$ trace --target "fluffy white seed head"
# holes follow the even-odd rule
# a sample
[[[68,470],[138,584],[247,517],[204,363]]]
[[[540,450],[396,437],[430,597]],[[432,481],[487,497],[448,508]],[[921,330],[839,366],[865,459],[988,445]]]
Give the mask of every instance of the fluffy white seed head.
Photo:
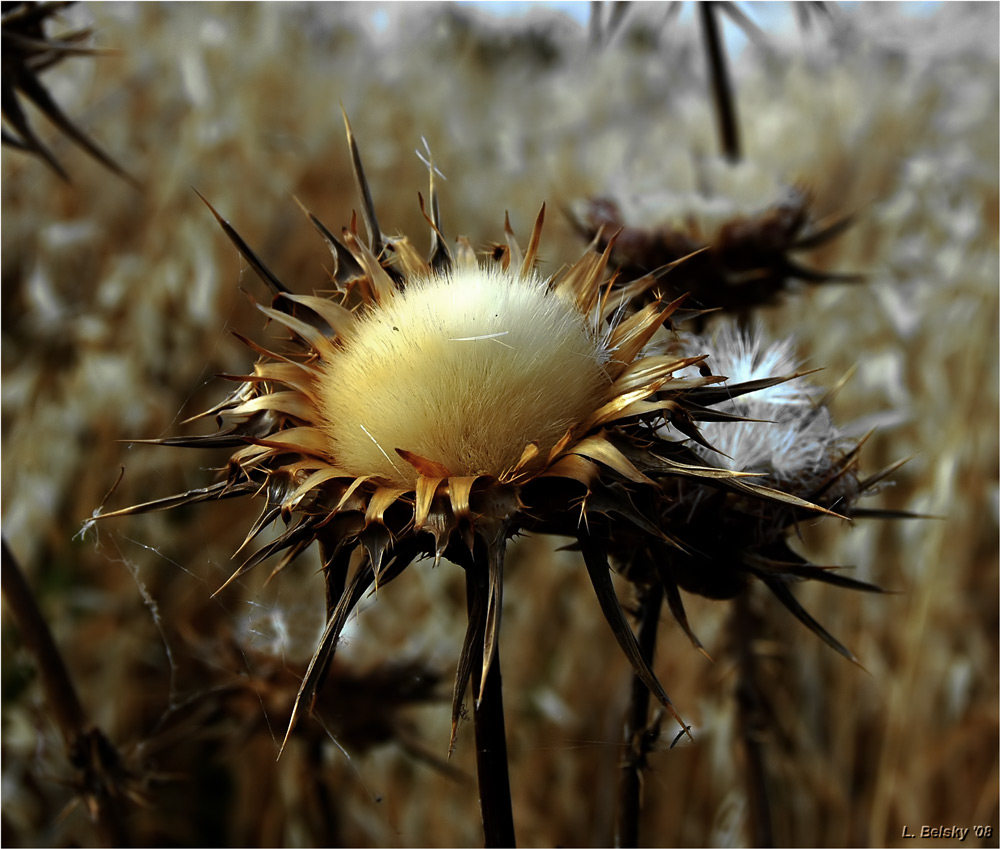
[[[737,397],[716,407],[721,410],[764,421],[707,423],[702,425],[702,433],[711,444],[731,458],[696,447],[707,462],[735,470],[761,472],[782,483],[809,482],[824,476],[841,452],[844,441],[827,408],[818,403],[817,388],[799,379]],[[693,339],[690,344],[700,352],[710,354],[708,362],[715,373],[727,376],[731,385],[794,373],[797,367],[790,338],[765,346],[760,327],[746,334],[731,326],[726,326],[713,337]]]
[[[395,450],[402,449],[445,466],[452,475],[488,474],[498,477],[516,465],[528,443],[537,443],[542,456],[571,428],[599,406],[609,383],[604,367],[608,354],[575,305],[555,295],[537,275],[523,277],[494,268],[466,270],[410,280],[405,290],[361,316],[340,350],[322,365],[318,388],[324,428],[331,441],[336,465],[356,475],[378,475],[398,485],[413,486],[417,473]]]

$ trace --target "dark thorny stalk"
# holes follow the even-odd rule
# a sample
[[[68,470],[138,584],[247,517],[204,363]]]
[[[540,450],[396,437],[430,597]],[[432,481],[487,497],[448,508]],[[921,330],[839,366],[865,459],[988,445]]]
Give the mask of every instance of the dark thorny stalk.
[[[632,679],[629,704],[626,711],[623,739],[624,750],[620,768],[620,777],[615,832],[615,846],[620,847],[634,847],[639,845],[639,821],[641,810],[641,771],[646,765],[646,757],[659,735],[659,722],[648,723],[650,690],[638,675],[633,675]],[[638,586],[638,613],[639,627],[638,642],[643,658],[652,665],[660,614],[664,595],[663,584],[657,583]]]
[[[69,174],[35,132],[22,105],[22,101],[28,101],[68,138],[105,167],[137,190],[141,190],[141,184],[111,157],[67,116],[40,79],[42,73],[69,58],[108,55],[115,55],[115,51],[88,48],[80,44],[92,35],[89,29],[63,32],[53,37],[46,33],[46,24],[73,2],[5,2],[2,9],[3,79],[0,83],[0,106],[5,124],[2,134],[2,144],[37,156],[65,181],[70,182]]]
[[[739,731],[744,747],[744,772],[749,809],[752,845],[759,847],[774,846],[774,839],[763,747],[768,722],[758,681],[757,664],[754,645],[758,628],[757,615],[752,611],[749,593],[742,593],[734,599],[733,618],[733,636],[737,653],[738,676],[735,695],[738,715]]]
[[[108,846],[130,846],[125,825],[123,806],[126,774],[119,753],[100,729],[89,723],[61,654],[36,602],[34,595],[5,538],[2,542],[2,573],[0,577],[4,599],[27,649],[34,657],[49,710],[62,735],[68,760],[77,772],[74,784],[84,800],[95,824],[100,842]]]
[[[505,730],[499,648],[497,646],[485,678],[473,677],[474,705],[473,709],[480,802],[486,847],[513,847],[515,843]],[[488,569],[485,546],[477,539],[476,556],[466,568],[466,582],[469,622],[466,644],[472,648],[472,669],[481,669],[487,620],[488,586]]]
[[[738,162],[742,156],[734,97],[726,61],[725,50],[716,16],[716,2],[700,2],[698,7],[704,38],[713,100],[715,105],[719,134],[723,152],[728,160],[733,163]]]

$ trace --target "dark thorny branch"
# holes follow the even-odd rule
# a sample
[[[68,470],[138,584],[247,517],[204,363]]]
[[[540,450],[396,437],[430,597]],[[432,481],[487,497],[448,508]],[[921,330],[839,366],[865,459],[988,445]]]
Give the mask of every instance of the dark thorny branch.
[[[84,802],[96,826],[100,841],[109,846],[130,846],[125,823],[124,800],[132,792],[128,786],[129,776],[118,751],[99,728],[89,722],[55,640],[38,606],[33,593],[5,538],[2,542],[2,588],[4,600],[27,649],[34,657],[48,708],[62,736],[68,760],[77,773],[73,785]]]
[[[45,33],[45,24],[72,3],[66,2],[4,2],[2,6],[2,80],[0,84],[0,105],[5,126],[1,137],[4,144],[39,157],[68,183],[69,175],[49,148],[42,142],[29,121],[23,105],[28,101],[67,137],[105,167],[135,188],[139,188],[138,182],[70,119],[54,99],[40,79],[42,73],[70,57],[106,55],[110,52],[80,46],[91,34],[90,30],[77,30],[51,37]]]

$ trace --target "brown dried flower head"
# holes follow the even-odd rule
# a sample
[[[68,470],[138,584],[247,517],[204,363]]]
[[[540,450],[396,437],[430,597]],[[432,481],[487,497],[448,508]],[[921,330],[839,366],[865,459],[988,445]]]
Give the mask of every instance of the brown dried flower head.
[[[807,191],[798,186],[790,188],[774,203],[759,211],[742,213],[733,211],[717,220],[699,221],[697,215],[682,219],[630,221],[617,201],[608,197],[591,198],[583,205],[576,226],[587,239],[595,239],[602,248],[616,235],[612,259],[627,275],[645,274],[689,256],[664,282],[667,294],[689,293],[688,307],[744,314],[756,307],[772,304],[796,282],[815,284],[831,282],[855,282],[861,279],[858,275],[820,271],[801,264],[794,254],[816,248],[840,235],[854,221],[851,215],[816,223],[810,212],[811,199]]]

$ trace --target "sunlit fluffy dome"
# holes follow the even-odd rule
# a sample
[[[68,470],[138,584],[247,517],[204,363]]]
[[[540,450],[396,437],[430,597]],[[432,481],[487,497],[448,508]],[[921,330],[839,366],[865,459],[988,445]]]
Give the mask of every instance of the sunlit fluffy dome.
[[[404,291],[362,317],[340,351],[324,365],[320,382],[321,407],[337,465],[356,475],[377,475],[403,486],[412,485],[416,472],[396,453],[398,448],[444,466],[454,475],[502,475],[516,464],[529,443],[535,443],[544,455],[567,430],[597,408],[609,381],[602,367],[608,356],[576,306],[552,293],[538,276],[522,277],[492,268],[412,280]]]

